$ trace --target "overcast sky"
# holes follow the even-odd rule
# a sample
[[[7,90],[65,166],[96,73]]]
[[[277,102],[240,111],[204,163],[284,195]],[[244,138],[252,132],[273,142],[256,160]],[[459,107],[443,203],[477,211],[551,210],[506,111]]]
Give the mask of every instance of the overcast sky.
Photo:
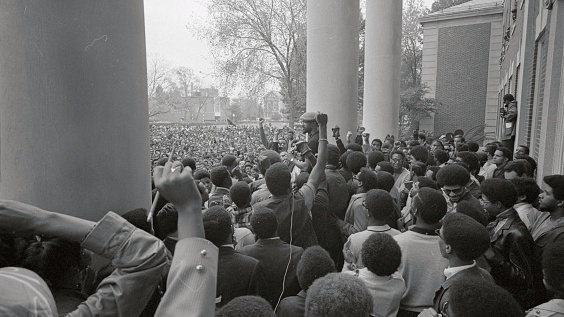
[[[148,60],[157,56],[166,61],[170,67],[184,66],[193,69],[196,75],[201,78],[204,85],[208,86],[216,82],[213,77],[213,60],[205,40],[199,38],[187,27],[193,20],[197,23],[205,22],[207,18],[206,0],[144,0],[145,10],[145,23],[147,56]],[[426,5],[430,7],[434,0],[423,0]],[[380,0],[366,0],[370,1],[382,1]]]

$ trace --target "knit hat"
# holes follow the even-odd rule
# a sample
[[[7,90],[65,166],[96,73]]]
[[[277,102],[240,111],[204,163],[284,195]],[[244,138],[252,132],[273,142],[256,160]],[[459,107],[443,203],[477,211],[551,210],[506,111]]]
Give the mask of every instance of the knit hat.
[[[0,316],[45,317],[51,317],[58,316],[56,305],[52,294],[44,280],[35,273],[27,269],[14,267],[5,267],[0,270]]]

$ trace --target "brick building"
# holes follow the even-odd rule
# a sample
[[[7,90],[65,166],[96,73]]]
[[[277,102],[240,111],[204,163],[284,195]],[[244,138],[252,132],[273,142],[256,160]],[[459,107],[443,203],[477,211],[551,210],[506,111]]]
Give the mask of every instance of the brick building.
[[[563,79],[564,65],[564,0],[554,0],[530,1],[524,0],[506,0],[503,9],[503,25],[504,35],[499,45],[503,49],[500,53],[500,80],[498,88],[498,108],[502,103],[502,96],[507,93],[513,94],[518,102],[518,115],[516,143],[530,146],[532,156],[539,164],[537,179],[541,180],[543,175],[564,173],[564,83]],[[503,123],[497,115],[497,134],[498,138]]]
[[[432,117],[421,121],[420,130],[433,131],[436,136],[460,129],[466,132],[471,131],[478,135],[484,134],[487,139],[495,139],[496,123],[498,107],[499,64],[501,46],[503,17],[503,0],[475,0],[430,14],[420,19],[424,32],[422,71],[422,80],[430,89],[429,97],[436,98],[441,104]]]

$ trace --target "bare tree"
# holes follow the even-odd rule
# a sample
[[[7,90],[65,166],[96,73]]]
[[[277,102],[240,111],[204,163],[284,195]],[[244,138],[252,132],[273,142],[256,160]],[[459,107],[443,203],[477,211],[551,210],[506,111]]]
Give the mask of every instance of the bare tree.
[[[252,95],[257,95],[264,92],[265,85],[275,83],[280,84],[285,103],[290,113],[290,124],[294,125],[297,79],[300,74],[301,67],[293,67],[299,57],[299,41],[305,42],[306,32],[306,5],[305,0],[211,0],[209,10],[212,22],[199,29],[203,36],[207,38],[210,42],[224,86],[229,89],[235,87]]]
[[[154,55],[155,56],[149,56],[147,64],[147,85],[149,108],[149,117],[152,117],[169,112],[171,110],[167,103],[163,103],[161,100],[169,79],[169,73],[170,71],[168,65],[162,57]]]

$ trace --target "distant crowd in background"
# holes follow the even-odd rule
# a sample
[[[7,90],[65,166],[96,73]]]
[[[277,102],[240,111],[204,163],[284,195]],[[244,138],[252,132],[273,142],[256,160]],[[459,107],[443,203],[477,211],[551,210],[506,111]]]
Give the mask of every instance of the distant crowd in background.
[[[351,130],[342,135],[339,127],[327,128],[327,114],[307,112],[300,117],[300,130],[272,126],[261,119],[257,126],[196,127],[172,124],[150,126],[154,213],[147,222],[147,210],[137,209],[119,216],[111,212],[97,223],[52,213],[19,202],[0,201],[1,258],[0,287],[0,316],[13,316],[36,309],[36,316],[267,316],[397,316],[401,317],[540,316],[564,316],[564,175],[542,175],[542,184],[536,182],[537,165],[525,145],[516,145],[514,151],[500,140],[483,145],[466,139],[462,130],[431,139],[416,130],[409,139],[373,138],[359,126],[355,139]]]

